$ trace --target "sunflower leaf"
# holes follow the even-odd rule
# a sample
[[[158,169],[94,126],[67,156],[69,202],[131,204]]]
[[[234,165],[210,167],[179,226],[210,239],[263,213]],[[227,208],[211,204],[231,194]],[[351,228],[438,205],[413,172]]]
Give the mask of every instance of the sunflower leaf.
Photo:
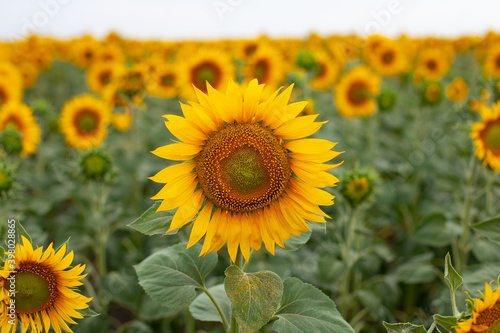
[[[162,201],[158,200],[147,210],[137,219],[128,225],[130,227],[144,234],[149,236],[154,235],[172,235],[177,233],[179,229],[176,229],[168,233],[166,233],[175,214],[175,210],[162,211],[156,212]]]
[[[196,288],[203,288],[205,283],[205,278],[208,274],[217,264],[217,255],[212,253],[200,258],[201,244],[197,244],[186,250],[186,243],[181,243],[174,246],[163,249],[151,255],[139,264],[134,266],[139,279],[139,283],[155,302],[170,308],[182,308],[188,305],[196,296]]]
[[[451,263],[451,258],[449,253],[446,254],[445,261],[444,278],[452,294],[454,294],[460,285],[462,285],[463,279],[459,274],[454,268]]]
[[[427,333],[427,330],[425,329],[423,325],[418,326],[410,323],[398,323],[392,324],[384,322],[383,323],[383,324],[386,329],[388,333]]]
[[[77,310],[79,314],[80,314],[85,318],[91,317],[95,317],[100,315],[100,313],[97,313],[90,309],[91,308],[87,308],[85,309]]]
[[[492,219],[477,223],[472,225],[472,228],[478,233],[482,235],[488,239],[499,244],[500,244],[500,217],[497,217]]]
[[[195,319],[203,321],[216,321],[223,322],[220,315],[211,299],[205,293],[201,293],[194,299],[189,308],[189,310]],[[231,308],[230,301],[224,289],[224,284],[220,284],[212,287],[208,289],[208,290],[215,299],[220,306],[227,320],[229,320],[231,316],[230,311]]]
[[[278,275],[269,271],[263,271],[255,273],[245,273],[236,266],[232,265],[226,269],[225,273],[226,277],[224,281],[225,291],[231,302],[232,314],[238,322],[244,333],[254,332],[269,322],[279,306],[283,291],[283,283]]]
[[[19,221],[19,217],[18,219],[17,217],[16,222],[15,232],[16,236],[16,244],[23,244],[21,235],[22,236],[24,236],[31,244],[32,242],[32,240],[30,236],[22,225]]]
[[[321,333],[340,332],[354,332],[353,328],[344,320],[336,308],[335,303],[318,289],[311,285],[303,282],[296,278],[286,278],[284,281],[284,291],[281,306],[276,315],[279,319],[273,324],[273,329],[280,333],[292,333],[315,332]]]
[[[452,328],[457,325],[457,318],[454,316],[442,316],[436,313],[433,317],[435,322],[447,331],[453,331]]]
[[[313,231],[309,230],[307,231],[302,233],[298,236],[293,236],[292,234],[288,240],[284,241],[284,249],[292,252],[297,250],[301,247],[306,243],[308,242],[311,236],[312,232]]]

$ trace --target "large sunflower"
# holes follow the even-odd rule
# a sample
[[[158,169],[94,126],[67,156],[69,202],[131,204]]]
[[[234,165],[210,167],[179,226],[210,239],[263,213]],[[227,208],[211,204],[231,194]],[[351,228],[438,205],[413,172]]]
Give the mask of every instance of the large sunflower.
[[[500,288],[497,288],[494,292],[486,282],[485,287],[485,293],[481,299],[476,298],[473,306],[471,317],[465,320],[460,320],[455,328],[455,333],[473,333],[477,332],[492,333],[500,332]]]
[[[472,129],[471,138],[475,139],[474,144],[476,148],[476,155],[479,159],[483,159],[483,166],[489,165],[497,173],[500,169],[500,102],[493,104],[492,109],[491,109],[482,104],[478,110],[483,120],[482,122],[478,122],[472,125]]]
[[[236,68],[228,53],[221,50],[210,48],[206,48],[183,60],[178,68],[179,78],[179,85],[181,89],[181,95],[186,99],[194,99],[196,96],[193,87],[206,93],[206,84],[207,82],[216,89],[220,90],[225,87],[230,79],[235,76]]]
[[[291,86],[278,95],[278,90],[266,101],[260,102],[263,86],[252,80],[244,93],[233,81],[229,82],[226,94],[219,92],[208,85],[208,95],[196,89],[199,103],[181,104],[185,118],[171,115],[164,116],[168,121],[165,126],[182,142],[157,148],[153,153],[162,158],[186,162],[165,168],[150,179],[156,182],[167,184],[152,198],[164,200],[157,211],[177,209],[169,230],[184,226],[197,216],[193,223],[188,248],[205,236],[201,254],[219,250],[226,242],[230,256],[234,262],[239,247],[244,257],[248,260],[250,248],[259,250],[263,241],[269,253],[274,253],[275,243],[282,247],[290,235],[298,235],[310,229],[306,221],[323,222],[326,215],[317,205],[332,205],[334,196],[318,188],[334,185],[339,179],[327,172],[337,166],[322,164],[341,154],[330,150],[336,145],[323,139],[302,139],[316,132],[324,124],[315,122],[316,115],[295,118],[302,110],[307,102],[299,102],[287,105],[292,90]]]
[[[82,149],[88,149],[100,146],[107,135],[107,128],[111,121],[111,114],[112,110],[108,104],[90,95],[84,95],[73,98],[65,104],[61,112],[59,123],[60,130],[64,135],[67,144],[72,147]]]
[[[373,98],[379,95],[380,91],[381,80],[377,75],[373,74],[369,68],[363,65],[354,68],[344,75],[334,89],[335,104],[336,104],[340,114],[349,117],[357,117],[355,116],[367,117],[371,116],[374,112],[377,106],[377,101]]]
[[[16,102],[10,102],[0,106],[0,132],[8,128],[12,128],[22,134],[22,155],[29,155],[35,153],[37,149],[37,146],[40,140],[40,129],[33,114],[33,110],[24,104]]]
[[[81,275],[86,266],[79,264],[68,270],[73,260],[73,252],[66,254],[66,247],[65,243],[56,253],[51,243],[44,252],[42,247],[38,247],[35,251],[29,241],[22,235],[22,245],[17,243],[13,259],[5,260],[4,269],[0,273],[0,284],[1,288],[0,297],[0,325],[2,333],[16,332],[18,318],[21,322],[22,333],[30,327],[32,332],[41,333],[44,329],[47,333],[52,325],[54,332],[61,332],[61,327],[67,331],[72,332],[66,322],[77,324],[72,318],[84,318],[76,310],[89,308],[87,303],[93,298],[88,298],[78,293],[75,287],[83,284],[79,281],[87,275]],[[15,295],[11,290],[14,281]]]

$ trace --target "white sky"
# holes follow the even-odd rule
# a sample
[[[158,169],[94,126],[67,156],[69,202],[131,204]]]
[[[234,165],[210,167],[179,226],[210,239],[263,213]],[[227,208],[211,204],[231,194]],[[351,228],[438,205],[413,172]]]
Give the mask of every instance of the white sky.
[[[298,0],[0,0],[0,39],[7,40],[25,37],[32,32],[42,36],[65,38],[79,37],[84,34],[91,34],[99,38],[106,36],[112,30],[127,38],[148,39],[199,39],[250,38],[265,34],[275,37],[304,37],[313,32],[323,35],[354,33],[364,35],[376,32],[390,36],[397,36],[404,33],[414,36],[435,36],[454,37],[473,34],[482,36],[489,30],[500,31],[500,1],[495,0]]]

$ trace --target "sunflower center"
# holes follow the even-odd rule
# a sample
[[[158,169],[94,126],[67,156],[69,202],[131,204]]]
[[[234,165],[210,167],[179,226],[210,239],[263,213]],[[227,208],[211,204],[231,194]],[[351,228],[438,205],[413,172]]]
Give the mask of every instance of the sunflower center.
[[[269,66],[268,62],[264,59],[260,59],[262,60],[257,61],[255,65],[255,71],[254,75],[257,79],[259,83],[266,83],[268,78],[269,72]]]
[[[173,85],[175,79],[174,75],[170,74],[165,74],[160,77],[160,82],[162,86],[169,87]]]
[[[500,303],[497,302],[492,308],[484,310],[485,311],[481,312],[477,318],[476,325],[483,325],[489,328],[484,332],[493,333],[500,333]]]
[[[111,72],[109,71],[104,71],[106,72],[102,72],[99,76],[99,80],[102,85],[106,85],[110,83],[111,79]]]
[[[257,45],[255,44],[248,44],[244,49],[244,53],[247,57],[252,55],[256,50],[257,49]]]
[[[15,277],[15,283],[17,292],[15,297],[16,301],[16,312],[19,313],[29,314],[43,310],[53,305],[58,296],[56,284],[56,278],[49,268],[34,262],[22,263]]]
[[[203,62],[193,68],[192,72],[192,76],[193,80],[192,81],[195,86],[202,91],[207,92],[206,84],[207,80],[212,86],[218,86],[219,81],[221,76],[221,72],[217,65],[211,62]]]
[[[428,60],[426,64],[428,69],[432,71],[436,70],[437,68],[437,64],[435,60],[431,59],[432,60]]]
[[[98,119],[95,113],[89,110],[83,110],[76,116],[75,120],[75,124],[80,134],[90,134],[94,133],[97,129],[98,123]]]
[[[324,76],[326,73],[327,72],[326,67],[323,63],[318,62],[318,68],[316,78],[320,78]]]
[[[382,54],[382,62],[386,64],[391,64],[394,60],[395,56],[393,51],[391,50],[387,51]]]
[[[495,123],[488,126],[484,134],[484,140],[487,147],[491,150],[495,152],[500,151],[500,123]]]
[[[225,210],[235,212],[249,212],[264,207],[280,197],[286,188],[291,176],[291,172],[286,151],[282,146],[279,140],[268,130],[257,124],[235,124],[229,125],[215,133],[207,142],[197,161],[197,170],[199,182],[205,195],[217,206]]]
[[[364,103],[368,98],[369,97],[369,93],[366,85],[362,82],[354,82],[349,88],[347,93],[349,101],[353,104],[355,105],[359,105]]]

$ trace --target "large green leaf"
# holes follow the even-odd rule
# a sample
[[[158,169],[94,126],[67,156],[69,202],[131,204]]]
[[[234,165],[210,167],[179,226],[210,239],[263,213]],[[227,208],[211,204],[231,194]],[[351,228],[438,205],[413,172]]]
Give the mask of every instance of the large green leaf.
[[[226,277],[224,283],[226,292],[231,302],[232,314],[235,317],[244,333],[248,333],[256,331],[267,323],[278,309],[283,292],[283,283],[278,275],[269,271],[263,271],[255,273],[245,273],[236,266],[232,265],[226,269],[225,273]]]
[[[134,266],[139,278],[139,283],[151,297],[155,301],[160,304],[172,308],[178,308],[186,306],[195,298],[196,294],[195,289],[203,287],[205,278],[208,274],[215,266],[217,262],[217,255],[212,253],[200,258],[201,244],[195,244],[192,248],[186,249],[186,243],[181,243],[154,253],[138,265]]]
[[[479,291],[484,291],[485,283],[489,283],[497,280],[498,276],[500,276],[500,262],[492,262],[490,263],[484,263],[475,265],[471,265],[466,267],[463,272],[463,281],[465,288],[471,296],[476,297],[480,297]]]
[[[273,324],[273,329],[281,333],[311,333],[309,332],[322,333],[341,332],[343,333],[354,332],[353,328],[345,321],[337,310],[335,303],[318,289],[311,285],[303,282],[296,278],[286,278],[284,281],[284,289],[281,307],[276,314],[279,319]]]
[[[497,243],[500,243],[500,217],[499,217],[478,223],[472,225],[472,228],[477,232],[487,238]]]
[[[288,240],[284,241],[285,249],[286,250],[291,251],[295,251],[297,250],[306,243],[310,238],[312,233],[312,229],[302,233],[298,236],[294,236],[292,235]]]
[[[444,316],[437,314],[436,313],[433,317],[435,322],[444,329],[449,332],[451,332],[453,327],[458,325],[457,324],[457,318],[453,316]]]
[[[198,320],[205,321],[217,321],[222,322],[221,317],[214,304],[211,300],[206,293],[200,293],[193,301],[190,306],[189,309],[194,318]],[[220,284],[207,289],[210,293],[218,303],[227,320],[229,321],[231,316],[231,306],[230,301],[226,293],[224,288],[224,284]]]
[[[383,323],[384,327],[386,328],[388,333],[427,333],[427,331],[424,327],[423,325],[418,326],[410,323],[398,323],[392,324],[384,322]]]
[[[156,201],[156,202],[137,219],[128,225],[129,226],[142,233],[149,236],[158,234],[159,235],[165,235],[167,230],[170,228],[170,224],[175,214],[175,210],[172,210],[156,212],[162,201]],[[168,233],[169,235],[177,233],[178,229],[175,229]]]

